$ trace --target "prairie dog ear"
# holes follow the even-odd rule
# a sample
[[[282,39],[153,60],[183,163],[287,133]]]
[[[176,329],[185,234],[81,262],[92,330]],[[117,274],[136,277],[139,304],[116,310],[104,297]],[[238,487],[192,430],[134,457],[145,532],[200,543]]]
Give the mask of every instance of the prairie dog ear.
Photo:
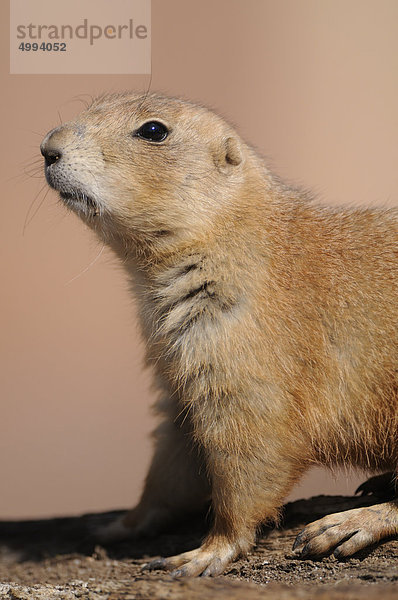
[[[222,172],[228,174],[231,170],[242,162],[242,154],[239,141],[236,137],[229,137],[220,141],[214,150],[213,155],[214,162],[217,168]]]

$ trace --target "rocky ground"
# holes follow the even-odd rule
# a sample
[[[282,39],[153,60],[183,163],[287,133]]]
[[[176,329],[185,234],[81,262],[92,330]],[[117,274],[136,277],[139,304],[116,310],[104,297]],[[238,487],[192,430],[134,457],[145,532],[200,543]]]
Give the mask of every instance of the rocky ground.
[[[207,526],[203,521],[187,523],[152,540],[133,541],[102,547],[95,543],[89,535],[94,526],[108,522],[119,513],[109,513],[70,518],[0,523],[0,598],[11,600],[39,599],[74,600],[164,600],[242,599],[247,600],[276,598],[282,600],[309,598],[337,600],[372,599],[383,600],[398,599],[398,540],[391,540],[354,558],[341,562],[329,556],[318,561],[296,559],[292,556],[291,549],[295,536],[305,524],[326,514],[374,502],[372,498],[353,498],[321,496],[306,500],[286,504],[283,523],[278,530],[264,530],[256,546],[248,557],[235,562],[224,575],[214,579],[173,580],[167,573],[141,571],[142,564],[151,557],[159,555],[172,555],[197,546]]]

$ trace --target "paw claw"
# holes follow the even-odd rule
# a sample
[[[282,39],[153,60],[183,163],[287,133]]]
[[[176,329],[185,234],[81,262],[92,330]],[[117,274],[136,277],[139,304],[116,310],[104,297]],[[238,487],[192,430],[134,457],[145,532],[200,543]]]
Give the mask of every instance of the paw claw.
[[[141,569],[142,571],[163,570],[167,567],[166,559],[164,558],[159,558],[153,560],[146,564],[142,565]]]
[[[186,552],[182,554],[166,558],[158,558],[142,567],[146,570],[162,569],[171,571],[170,576],[174,578],[202,576],[207,577],[221,574],[230,561],[234,559],[239,553],[239,547],[228,544],[222,545],[216,542],[213,546],[209,543],[200,548]]]
[[[302,530],[297,536],[293,544],[292,549],[294,551],[304,542],[305,532],[305,530]]]
[[[300,558],[306,558],[311,555],[311,548],[309,544],[309,542],[307,545],[306,543],[299,554]]]
[[[170,575],[173,579],[177,579],[182,577],[184,574],[182,569],[174,569],[170,574]]]
[[[370,478],[358,486],[355,492],[356,495],[366,496],[373,495],[380,498],[385,498],[394,497],[396,493],[396,480],[393,472],[388,472]]]
[[[207,567],[203,572],[201,576],[204,577],[213,577],[218,575],[222,573],[224,569],[225,565],[220,558],[215,558]]]
[[[370,507],[357,508],[325,517],[308,525],[297,537],[293,545],[293,554],[299,558],[320,557],[333,553],[334,557],[340,560],[351,556],[389,535],[398,533],[398,511],[395,503],[388,502]]]

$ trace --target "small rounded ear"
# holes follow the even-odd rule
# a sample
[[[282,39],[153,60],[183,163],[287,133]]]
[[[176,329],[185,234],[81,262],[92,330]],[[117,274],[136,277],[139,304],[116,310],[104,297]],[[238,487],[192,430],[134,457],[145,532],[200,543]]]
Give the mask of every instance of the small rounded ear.
[[[242,161],[242,155],[238,139],[234,137],[229,137],[222,140],[215,149],[213,156],[216,167],[222,172],[227,173],[235,166],[239,165]]]

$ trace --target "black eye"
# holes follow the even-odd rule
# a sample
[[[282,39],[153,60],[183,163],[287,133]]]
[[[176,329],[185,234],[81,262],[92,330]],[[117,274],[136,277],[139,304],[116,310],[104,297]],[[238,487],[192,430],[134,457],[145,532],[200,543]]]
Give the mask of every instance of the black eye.
[[[160,142],[164,140],[167,136],[169,132],[166,126],[159,122],[155,121],[150,121],[145,123],[137,130],[133,133],[136,136],[152,142]]]

